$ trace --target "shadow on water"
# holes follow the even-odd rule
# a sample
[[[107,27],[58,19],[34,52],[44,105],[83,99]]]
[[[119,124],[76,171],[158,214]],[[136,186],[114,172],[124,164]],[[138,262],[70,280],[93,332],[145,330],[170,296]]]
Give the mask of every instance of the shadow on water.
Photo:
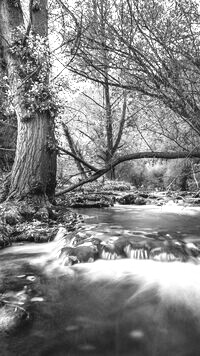
[[[39,245],[29,244],[10,247],[0,252],[0,356],[73,356],[86,355],[119,356],[123,355],[146,356],[200,356],[200,266],[189,263],[174,262],[170,263],[125,259],[113,261],[101,261],[76,265],[72,267],[62,266],[56,258],[56,247],[55,242]],[[200,237],[199,224],[199,211],[194,209],[183,213],[163,212],[156,208],[120,208],[116,207],[112,209],[83,211],[87,215],[96,216],[88,219],[84,229],[91,228],[97,232],[110,236],[119,233],[139,235],[159,230],[183,234],[186,238]]]

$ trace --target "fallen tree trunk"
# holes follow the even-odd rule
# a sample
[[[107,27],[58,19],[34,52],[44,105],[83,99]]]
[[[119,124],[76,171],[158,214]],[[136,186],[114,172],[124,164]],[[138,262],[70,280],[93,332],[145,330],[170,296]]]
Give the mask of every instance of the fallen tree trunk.
[[[138,152],[122,156],[120,156],[117,158],[110,161],[108,165],[103,168],[102,168],[97,171],[92,175],[86,179],[83,180],[75,184],[74,184],[67,188],[56,192],[55,196],[59,196],[63,194],[67,193],[87,183],[94,181],[102,176],[111,169],[121,163],[126,161],[138,159],[149,158],[167,159],[196,158],[200,158],[200,151],[185,152],[153,152],[145,151],[143,152]],[[88,163],[87,166],[88,168]]]

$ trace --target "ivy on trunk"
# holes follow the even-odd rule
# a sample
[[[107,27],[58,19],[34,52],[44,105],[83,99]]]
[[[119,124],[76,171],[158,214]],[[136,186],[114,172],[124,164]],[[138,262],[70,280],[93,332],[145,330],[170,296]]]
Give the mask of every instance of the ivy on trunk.
[[[47,9],[47,0],[37,1],[37,8],[34,4],[34,0],[30,2],[29,13],[29,24],[25,27],[20,1],[16,1],[0,0],[0,39],[2,50],[1,55],[6,67],[10,92],[10,99],[16,113],[18,125],[18,129],[16,153],[11,175],[9,195],[10,198],[24,199],[28,197],[35,198],[40,201],[46,201],[54,199],[56,180],[56,149],[54,131],[54,119],[56,107],[54,105],[49,87],[49,55],[47,35],[48,22]]]

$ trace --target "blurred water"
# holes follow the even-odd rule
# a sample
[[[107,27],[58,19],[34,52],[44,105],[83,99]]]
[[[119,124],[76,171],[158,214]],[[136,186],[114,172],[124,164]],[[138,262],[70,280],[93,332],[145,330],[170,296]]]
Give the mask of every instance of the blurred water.
[[[71,267],[60,266],[55,253],[59,243],[53,242],[46,244],[29,244],[13,246],[0,251],[0,356],[76,356],[83,355],[122,356],[126,355],[143,356],[200,356],[200,351],[200,267],[190,264],[174,262],[170,264],[148,261],[119,260],[98,262]],[[200,208],[141,206],[116,206],[106,209],[78,210],[88,216],[83,227],[105,237],[129,235],[138,236],[157,232],[175,234],[189,240],[200,238]]]

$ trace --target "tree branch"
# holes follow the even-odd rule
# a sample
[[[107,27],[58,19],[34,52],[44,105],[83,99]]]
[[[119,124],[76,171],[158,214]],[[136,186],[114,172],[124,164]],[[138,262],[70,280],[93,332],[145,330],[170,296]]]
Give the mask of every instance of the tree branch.
[[[0,150],[3,151],[10,151],[15,152],[15,149],[7,148],[0,147]]]
[[[113,148],[113,152],[114,152],[118,149],[120,141],[122,136],[125,123],[126,119],[126,115],[127,101],[127,94],[128,93],[124,92],[124,98],[123,102],[122,111],[119,127],[117,137]]]
[[[59,196],[63,194],[67,193],[85,184],[93,181],[96,180],[107,172],[109,169],[108,170],[102,169],[95,173],[90,177],[81,181],[81,182],[74,184],[71,186],[63,190],[56,192],[55,196]]]
[[[59,146],[57,147],[59,151],[61,151],[74,158],[74,159],[78,161],[91,170],[95,172],[97,172],[100,170],[97,168],[92,165],[91,165],[82,159],[71,152]]]
[[[137,159],[147,158],[170,159],[192,158],[200,158],[200,151],[186,152],[180,151],[182,152],[152,152],[146,151],[144,152],[140,152],[134,153],[119,157],[110,162],[107,166],[103,168],[96,171],[92,176],[77,183],[63,190],[59,191],[55,194],[55,196],[59,196],[66,193],[71,191],[85,184],[93,181],[99,178],[111,169],[121,163],[127,161]]]
[[[72,136],[67,126],[67,125],[62,122],[62,124],[65,136],[67,140],[72,153],[74,155],[80,158],[81,159],[83,159],[81,153],[80,155],[80,151],[79,153],[77,152],[81,150],[79,148],[78,150],[75,144]],[[75,162],[80,173],[84,176],[86,176],[84,169],[82,165],[79,160],[75,159]]]

